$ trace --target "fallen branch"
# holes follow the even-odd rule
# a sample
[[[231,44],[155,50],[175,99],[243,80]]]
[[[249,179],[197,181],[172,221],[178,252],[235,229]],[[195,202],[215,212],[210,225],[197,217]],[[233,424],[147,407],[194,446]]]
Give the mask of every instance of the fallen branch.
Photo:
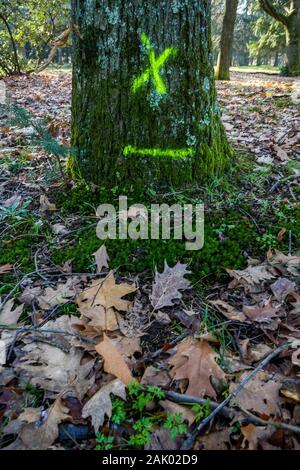
[[[50,329],[41,329],[38,327],[19,327],[12,325],[13,326],[8,325],[4,325],[0,324],[0,330],[15,331],[19,332],[20,333],[26,333],[31,332],[45,334],[60,334],[64,336],[76,337],[84,342],[94,345],[98,344],[97,343],[97,342],[88,338],[82,336],[82,335],[75,333],[71,333],[67,331],[62,330]]]
[[[197,437],[214,418],[223,410],[225,406],[243,390],[246,384],[252,380],[256,375],[260,371],[282,352],[287,349],[291,348],[291,343],[285,343],[285,344],[277,348],[264,359],[260,363],[250,374],[243,379],[235,390],[229,394],[227,398],[215,408],[209,416],[203,420],[201,422],[190,434],[181,446],[181,450],[189,450],[192,448]]]
[[[170,349],[184,339],[191,334],[190,331],[186,331],[180,335],[168,344],[168,348],[163,347],[157,350],[153,353],[148,355],[144,358],[144,362],[147,363],[148,363],[159,356],[164,352],[165,352]]]
[[[7,295],[2,302],[0,306],[0,314],[8,301],[22,284],[26,278],[36,275],[36,271],[33,272],[29,273],[22,277],[22,278]]]
[[[247,421],[253,424],[255,424],[263,426],[272,426],[278,429],[283,429],[300,435],[300,427],[299,427],[285,423],[265,420],[262,419],[257,417],[248,411],[240,407],[241,411],[249,417]]]
[[[208,400],[207,399],[203,399],[196,397],[193,396],[180,394],[173,391],[166,391],[165,394],[166,398],[171,401],[180,404],[197,404],[202,405],[206,404]],[[228,407],[224,407],[220,412],[225,418],[232,419],[234,418],[235,414],[234,410],[232,410]],[[219,403],[212,401],[209,400],[209,404],[210,408],[214,410],[215,409],[219,406]]]

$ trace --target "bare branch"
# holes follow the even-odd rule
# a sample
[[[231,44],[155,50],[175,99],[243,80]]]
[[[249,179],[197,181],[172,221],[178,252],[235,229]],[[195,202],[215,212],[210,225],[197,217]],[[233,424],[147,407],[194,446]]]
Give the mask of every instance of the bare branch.
[[[54,59],[59,48],[63,47],[67,42],[69,38],[71,31],[71,27],[69,27],[61,34],[55,39],[53,40],[51,44],[52,48],[48,57],[44,64],[40,65],[36,70],[36,73],[40,73],[42,71],[47,68],[47,67],[53,60]]]

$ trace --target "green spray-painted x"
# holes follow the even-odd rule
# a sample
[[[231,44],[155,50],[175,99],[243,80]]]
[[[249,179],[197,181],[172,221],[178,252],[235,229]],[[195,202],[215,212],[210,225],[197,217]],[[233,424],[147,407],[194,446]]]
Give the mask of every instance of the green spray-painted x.
[[[141,75],[134,80],[132,87],[133,92],[136,92],[151,79],[154,85],[156,91],[161,95],[166,94],[167,90],[164,82],[160,75],[160,70],[166,61],[171,57],[177,55],[177,50],[174,48],[167,48],[157,59],[155,56],[155,52],[153,47],[149,39],[145,33],[141,33],[141,40],[145,46],[148,52],[150,67]]]

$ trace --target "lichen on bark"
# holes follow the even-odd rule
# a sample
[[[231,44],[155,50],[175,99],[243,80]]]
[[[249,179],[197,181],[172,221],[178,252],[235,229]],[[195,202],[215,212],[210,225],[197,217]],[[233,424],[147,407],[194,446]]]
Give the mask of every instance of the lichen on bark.
[[[113,183],[118,176],[122,181],[146,184],[155,180],[176,184],[196,181],[223,170],[228,163],[231,154],[221,122],[214,81],[210,24],[210,0],[187,0],[73,0],[73,19],[81,34],[74,33],[74,59],[72,121],[72,144],[77,150],[77,162],[85,178],[96,183]],[[162,88],[155,87],[150,75],[133,93],[133,84],[149,67],[149,51],[140,37],[148,37],[156,60],[166,51],[174,51],[158,70],[159,76],[164,84],[166,93],[162,93]],[[176,157],[180,150],[190,149],[185,159]],[[126,148],[148,150],[144,152],[123,152]],[[156,158],[159,149],[168,149],[166,153]],[[174,149],[174,159],[170,153],[170,149]]]

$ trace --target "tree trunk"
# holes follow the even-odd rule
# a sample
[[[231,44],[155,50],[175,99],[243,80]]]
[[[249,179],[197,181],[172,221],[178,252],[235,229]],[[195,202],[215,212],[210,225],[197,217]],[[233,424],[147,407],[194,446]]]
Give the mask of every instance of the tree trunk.
[[[298,7],[298,8],[288,19],[286,27],[286,35],[287,53],[286,51],[287,59],[287,66],[289,75],[294,76],[300,76],[300,1]]]
[[[233,45],[234,37],[234,31],[235,23],[237,15],[237,9],[239,0],[226,0],[226,5],[220,44],[220,49],[217,66],[216,77],[219,80],[230,80],[230,69],[232,58]]]
[[[7,30],[10,38],[13,51],[14,61],[15,72],[21,73],[21,69],[20,66],[19,61],[16,44],[13,34],[8,21],[6,17],[2,14],[0,12],[0,18],[3,22],[4,23]]]
[[[147,184],[154,181],[176,184],[194,182],[223,170],[231,154],[220,119],[220,113],[215,90],[211,36],[211,0],[180,0],[176,1],[154,0],[149,1],[141,0],[72,0],[74,32],[73,87],[72,110],[72,145],[76,150],[76,162],[83,177],[97,184]]]

